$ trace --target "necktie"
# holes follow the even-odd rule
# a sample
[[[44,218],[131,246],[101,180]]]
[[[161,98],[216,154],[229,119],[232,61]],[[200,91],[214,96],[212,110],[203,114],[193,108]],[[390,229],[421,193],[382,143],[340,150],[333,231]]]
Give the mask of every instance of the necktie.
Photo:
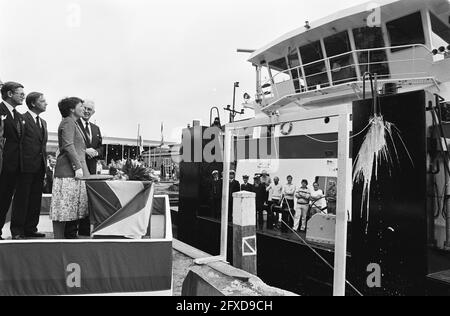
[[[87,139],[90,145],[91,141],[92,143],[92,138],[91,133],[89,127],[90,127],[89,122],[86,122],[85,128]]]
[[[41,123],[41,121],[38,115],[36,118],[36,123],[38,128],[40,129],[42,137],[44,134],[44,127]]]
[[[13,109],[14,120],[19,136],[21,136],[21,131],[20,120],[17,112],[16,109]]]
[[[86,122],[85,130],[87,135],[89,139],[91,138],[91,134],[89,128],[89,122]]]

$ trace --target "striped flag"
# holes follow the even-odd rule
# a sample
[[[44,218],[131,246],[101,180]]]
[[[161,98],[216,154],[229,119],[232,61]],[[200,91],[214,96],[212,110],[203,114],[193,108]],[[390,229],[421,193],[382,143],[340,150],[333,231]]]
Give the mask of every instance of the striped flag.
[[[139,155],[143,155],[141,154],[145,151],[144,149],[143,140],[142,136],[139,135]]]
[[[165,141],[164,140],[164,122],[162,122],[161,125],[161,143],[160,145],[161,147],[164,146]]]
[[[127,181],[87,181],[86,183],[91,211],[91,223],[94,225],[93,236],[117,236],[135,239],[140,239],[148,235],[149,231],[150,215],[151,217],[154,186],[151,182]]]

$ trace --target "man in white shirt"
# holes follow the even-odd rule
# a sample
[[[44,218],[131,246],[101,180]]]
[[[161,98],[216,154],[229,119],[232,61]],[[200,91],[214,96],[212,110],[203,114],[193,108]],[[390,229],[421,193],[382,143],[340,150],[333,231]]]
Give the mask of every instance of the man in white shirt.
[[[279,183],[279,179],[280,178],[276,177],[274,178],[274,182],[269,185],[266,190],[269,194],[268,199],[268,201],[273,203],[276,204],[278,203],[279,204],[281,200],[283,191],[283,186]]]
[[[294,221],[294,230],[297,231],[300,224],[300,219],[302,224],[301,227],[301,231],[306,231],[306,219],[308,214],[310,203],[311,193],[308,187],[308,180],[302,180],[301,186],[296,192],[297,203]]]
[[[313,185],[314,189],[311,193],[312,212],[312,216],[318,213],[327,213],[326,209],[327,205],[326,197],[323,191],[319,188],[319,184],[318,183],[314,183]]]
[[[294,203],[295,197],[296,187],[293,183],[293,177],[289,175],[287,178],[287,184],[283,186],[283,190],[282,193],[285,203],[283,204],[286,209],[288,209],[288,213],[284,212],[283,220],[291,229],[293,226],[294,220]],[[285,231],[286,227],[284,227]]]
[[[270,185],[266,189],[269,194],[268,199],[268,208],[269,212],[268,221],[267,225],[269,229],[272,229],[276,223],[277,224],[281,219],[281,214],[275,213],[273,211],[273,206],[279,206],[281,202],[283,190],[283,186],[279,183],[279,178],[275,177]]]

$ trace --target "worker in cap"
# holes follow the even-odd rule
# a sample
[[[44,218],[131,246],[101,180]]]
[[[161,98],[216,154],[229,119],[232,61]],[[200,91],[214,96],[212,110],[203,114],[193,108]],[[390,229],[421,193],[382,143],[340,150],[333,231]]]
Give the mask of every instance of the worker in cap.
[[[253,188],[254,188],[252,184],[248,182],[248,181],[250,177],[248,175],[244,175],[243,178],[243,182],[244,182],[241,186],[241,191],[253,192]]]
[[[265,185],[261,183],[261,177],[259,174],[255,174],[254,178],[253,191],[256,195],[255,199],[256,205],[256,219],[259,227],[262,228],[264,220],[263,215],[266,197],[266,189]]]
[[[233,202],[233,194],[240,191],[241,187],[239,182],[235,179],[236,174],[237,173],[233,170],[230,171],[229,191],[229,210],[228,208],[229,216],[229,221],[232,222]]]
[[[217,219],[220,219],[221,215],[221,210],[222,210],[221,206],[222,198],[222,180],[220,179],[220,175],[219,171],[215,170],[211,173],[213,178],[211,184],[210,194],[211,212],[213,217]]]

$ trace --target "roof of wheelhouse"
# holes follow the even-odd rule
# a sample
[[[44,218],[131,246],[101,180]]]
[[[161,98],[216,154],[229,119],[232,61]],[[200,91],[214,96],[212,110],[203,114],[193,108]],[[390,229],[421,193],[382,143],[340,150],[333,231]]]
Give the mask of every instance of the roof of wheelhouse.
[[[366,20],[370,14],[369,10],[377,4],[381,9],[381,21],[388,21],[401,15],[416,12],[426,7],[429,7],[438,14],[445,14],[449,12],[450,5],[448,0],[373,0],[366,3],[343,10],[314,22],[309,22],[310,30],[303,26],[284,35],[262,48],[252,54],[248,62],[255,64],[259,64],[263,61],[270,61],[278,58],[286,54],[287,50],[292,47],[296,47],[308,44],[309,41],[316,41],[325,36],[333,35],[338,32],[357,27],[362,27],[366,25]]]

